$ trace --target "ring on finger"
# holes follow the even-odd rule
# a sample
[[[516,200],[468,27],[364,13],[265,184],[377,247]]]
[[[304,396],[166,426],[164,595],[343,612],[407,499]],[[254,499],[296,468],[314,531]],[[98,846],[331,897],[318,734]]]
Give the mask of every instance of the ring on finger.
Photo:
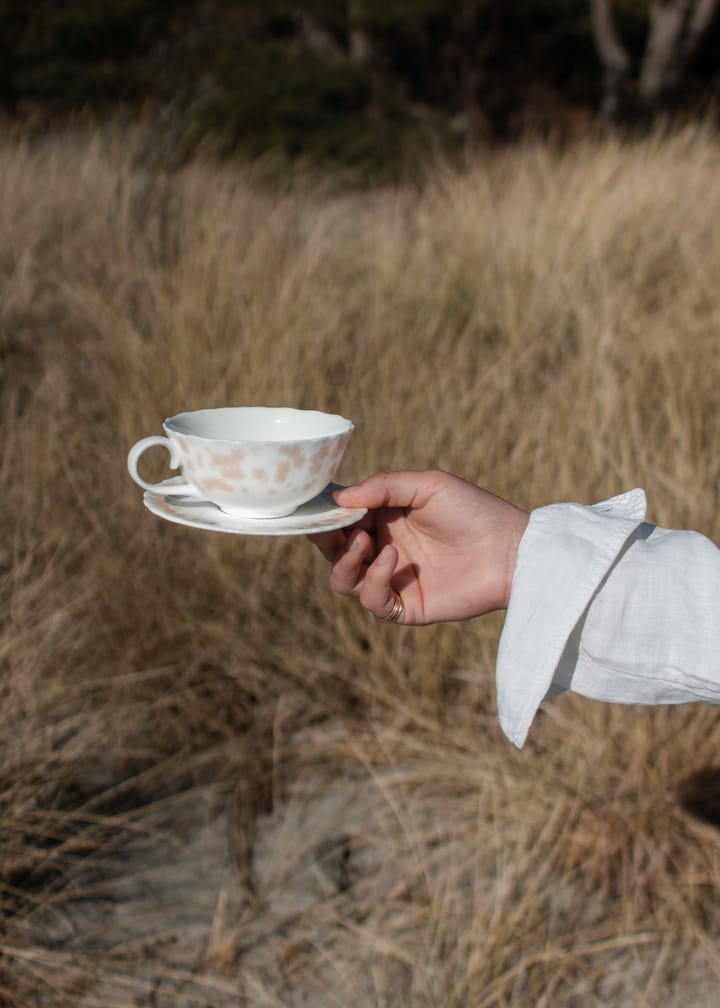
[[[402,616],[404,611],[403,604],[399,594],[393,590],[394,600],[392,608],[388,614],[383,617],[375,617],[379,622],[386,623],[397,623]]]

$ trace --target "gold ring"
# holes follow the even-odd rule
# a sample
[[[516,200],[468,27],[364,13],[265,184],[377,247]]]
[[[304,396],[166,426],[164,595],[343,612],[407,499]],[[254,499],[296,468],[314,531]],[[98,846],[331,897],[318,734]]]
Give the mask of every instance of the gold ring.
[[[403,603],[398,593],[394,591],[394,602],[391,610],[385,617],[377,617],[378,621],[384,623],[395,623],[399,621],[404,611]]]

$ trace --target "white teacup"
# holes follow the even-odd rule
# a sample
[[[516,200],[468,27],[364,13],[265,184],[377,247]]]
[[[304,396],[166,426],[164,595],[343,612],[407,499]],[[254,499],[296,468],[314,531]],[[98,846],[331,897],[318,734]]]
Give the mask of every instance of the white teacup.
[[[283,407],[230,407],[178,413],[162,423],[166,435],[145,437],[132,447],[128,456],[128,469],[133,480],[145,489],[163,495],[190,494],[211,502],[230,515],[253,518],[271,518],[287,516],[317,495],[332,479],[354,426],[350,421],[338,415]],[[140,476],[137,469],[139,458],[146,449],[155,445],[163,445],[170,452],[170,468],[182,468],[184,483],[149,483]]]

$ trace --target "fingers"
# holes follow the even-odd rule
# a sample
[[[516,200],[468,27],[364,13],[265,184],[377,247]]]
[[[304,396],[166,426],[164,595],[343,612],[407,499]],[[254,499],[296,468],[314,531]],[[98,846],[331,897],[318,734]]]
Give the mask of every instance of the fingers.
[[[367,565],[373,560],[373,545],[371,537],[365,532],[361,530],[354,530],[348,538],[345,548],[337,552],[333,560],[330,582],[334,591],[344,595],[359,595],[361,585],[366,575]]]
[[[370,513],[351,529],[308,536],[332,565],[330,581],[332,589],[339,594],[357,597],[363,606],[379,619],[392,615],[395,622],[396,605],[402,600],[391,584],[400,557],[395,546],[388,543],[376,557],[375,521],[378,508],[396,509],[398,515],[405,509],[422,507],[449,475],[439,472],[400,471],[375,474],[356,486],[336,490],[333,496],[339,505],[349,507],[366,507]],[[399,622],[407,622],[403,618],[402,609]]]
[[[307,536],[308,540],[316,546],[326,560],[333,563],[342,549],[344,549],[347,539],[346,534],[341,530],[311,534]]]
[[[313,533],[307,535],[308,540],[315,545],[326,559],[333,563],[346,548],[353,531],[357,529],[371,529],[373,525],[373,519],[372,515],[367,515],[352,526],[327,532]]]
[[[362,605],[380,619],[388,615],[392,610],[396,600],[396,594],[390,583],[398,564],[398,551],[394,546],[387,544],[376,558],[373,553],[374,547],[371,537],[363,530],[355,529],[349,537],[346,546],[337,553],[333,563],[330,580],[332,589],[339,594],[358,597]]]
[[[394,608],[397,596],[390,583],[398,562],[398,552],[392,545],[386,545],[376,559],[367,569],[359,593],[359,598],[362,605],[380,619],[389,615]]]

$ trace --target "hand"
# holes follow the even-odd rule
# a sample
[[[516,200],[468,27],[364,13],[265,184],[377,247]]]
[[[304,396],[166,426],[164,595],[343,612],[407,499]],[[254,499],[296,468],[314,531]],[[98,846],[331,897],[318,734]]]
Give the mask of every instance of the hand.
[[[353,528],[308,536],[332,564],[331,587],[340,594],[358,597],[362,605],[380,619],[392,611],[396,592],[404,605],[400,623],[420,625],[441,621],[462,620],[507,607],[519,542],[527,526],[528,514],[512,504],[456,476],[440,471],[415,472],[407,471],[375,474],[359,485],[335,491],[335,501],[343,507],[368,507],[368,514]]]

